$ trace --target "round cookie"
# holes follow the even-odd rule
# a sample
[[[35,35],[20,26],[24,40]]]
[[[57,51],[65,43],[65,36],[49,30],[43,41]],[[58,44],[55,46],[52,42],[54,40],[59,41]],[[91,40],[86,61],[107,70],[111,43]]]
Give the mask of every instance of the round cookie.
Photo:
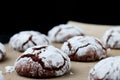
[[[61,24],[59,25],[54,27],[50,30],[48,31],[48,35],[52,42],[64,42],[70,38],[72,38],[74,36],[84,36],[85,34],[83,30],[78,27],[77,27],[70,25],[65,24]]]
[[[33,31],[22,31],[16,34],[11,37],[9,43],[11,47],[15,50],[20,51],[25,51],[27,48],[39,45],[48,45],[50,42],[47,36],[43,34],[39,33],[41,32]]]
[[[120,80],[120,56],[115,56],[117,57],[111,57],[104,59],[99,62],[91,69],[89,73],[88,80]]]
[[[120,49],[120,27],[116,27],[118,28],[112,28],[106,31],[103,36],[102,39],[103,43],[107,46],[105,47],[116,49]]]
[[[67,54],[70,58],[71,60],[80,61],[94,61],[99,60],[105,57],[106,57],[106,53],[107,53],[106,49],[102,44],[99,39],[95,38],[96,37],[84,36],[76,36],[72,38],[65,42],[64,43],[61,48],[61,50]]]
[[[2,61],[6,56],[6,50],[4,45],[0,42],[0,61]]]
[[[46,78],[50,77],[59,76],[63,75],[70,70],[71,66],[69,57],[64,53],[60,50],[50,45],[49,46],[45,45],[40,45],[42,46],[36,46],[29,48],[16,60],[15,65],[15,69],[18,74],[23,76],[37,78]]]

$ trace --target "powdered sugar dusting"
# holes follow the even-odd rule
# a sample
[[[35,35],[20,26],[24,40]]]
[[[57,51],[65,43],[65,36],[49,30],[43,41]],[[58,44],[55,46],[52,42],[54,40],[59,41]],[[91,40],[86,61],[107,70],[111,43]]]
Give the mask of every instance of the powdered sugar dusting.
[[[2,73],[2,71],[0,71],[0,80],[4,80]]]
[[[90,70],[88,80],[92,80],[97,79],[102,80],[100,79],[105,80],[120,80],[120,65],[119,67],[120,63],[120,56],[115,56],[117,57],[111,57],[104,59],[99,62]]]
[[[0,42],[0,50],[4,53],[6,53],[6,50],[4,45]]]
[[[103,49],[103,45],[101,43],[100,45],[101,41],[99,39],[91,36],[92,37],[86,36],[76,36],[70,39],[66,42],[65,41],[61,48],[62,51],[66,53],[66,54],[70,56],[71,55],[77,54],[75,55],[79,56],[83,56],[89,54],[86,52],[91,51],[93,51],[93,53],[91,53],[91,56],[95,54],[100,58],[98,59],[104,58],[102,57],[106,57],[106,50]]]
[[[70,71],[70,75],[73,75],[75,73],[71,72]]]
[[[60,25],[53,27],[50,31],[49,29],[48,35],[51,40],[51,41],[56,42],[63,42],[67,40],[66,38],[68,38],[69,40],[69,38],[74,36],[81,35],[81,36],[85,35],[84,31],[78,27],[66,24],[60,24]]]
[[[106,31],[103,36],[102,39],[103,43],[109,48],[109,47],[112,48],[120,48],[120,27],[114,27],[116,28],[112,28]]]
[[[58,49],[50,45],[49,46],[45,45],[39,45],[41,46],[36,46],[29,48],[16,60],[15,64],[16,68],[21,65],[22,67],[20,68],[25,68],[27,65],[28,70],[29,68],[32,69],[31,67],[35,65],[31,65],[32,64],[36,64],[37,67],[40,68],[41,71],[40,72],[38,75],[40,76],[46,69],[46,68],[50,69],[54,68],[53,69],[55,68],[54,72],[55,71],[54,75],[57,76],[63,75],[65,73],[70,70],[71,66],[70,64],[70,60],[68,56],[64,53]],[[30,72],[34,74],[35,73],[34,70],[31,70],[34,72]],[[32,56],[36,57],[37,58],[33,58]],[[29,66],[28,64],[29,62],[30,64]]]
[[[15,65],[15,66],[20,65],[24,65],[28,62],[26,61],[34,61],[29,57],[28,57],[20,58],[20,57],[16,60]],[[21,54],[21,56],[22,56],[22,55]],[[18,61],[18,59],[19,59],[19,60]]]
[[[6,66],[5,68],[5,72],[9,72],[10,73],[14,71],[14,66]]]
[[[33,31],[22,31],[16,34],[11,37],[9,43],[12,48],[19,51],[24,51],[28,48],[36,45],[42,45],[42,44],[46,45],[50,44],[50,42],[47,36],[43,34],[39,33],[41,32]]]
[[[4,45],[0,42],[0,60],[4,59],[3,58],[3,54],[5,58],[6,53],[6,49]]]
[[[66,54],[65,54],[56,48],[52,46],[43,45],[45,46],[47,46],[47,48],[45,48],[38,50],[34,50],[33,52],[33,48],[39,48],[43,46],[42,44],[41,46],[35,46],[26,50],[23,54],[23,55],[26,54],[35,54],[40,52],[42,53],[37,56],[40,58],[42,58],[42,60],[45,64],[46,67],[51,66],[51,65],[57,67],[58,67],[64,63],[64,61],[63,57],[67,58]],[[48,63],[50,60],[51,63],[50,64]],[[61,57],[61,55],[62,55],[62,56]],[[69,60],[69,59],[68,58],[68,60]],[[59,65],[58,66],[58,64],[59,64]]]

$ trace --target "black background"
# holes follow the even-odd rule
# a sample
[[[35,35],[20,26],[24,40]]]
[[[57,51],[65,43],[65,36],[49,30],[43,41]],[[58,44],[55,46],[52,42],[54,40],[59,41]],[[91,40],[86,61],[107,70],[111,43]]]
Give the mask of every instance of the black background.
[[[75,1],[55,1],[53,2],[49,1],[45,1],[43,2],[35,2],[37,3],[29,2],[15,2],[11,4],[7,3],[6,2],[4,6],[2,6],[1,13],[1,18],[0,38],[0,42],[6,43],[8,42],[10,37],[14,34],[20,31],[25,30],[36,30],[41,32],[42,33],[47,34],[48,30],[49,30],[53,27],[57,25],[67,23],[67,21],[71,20],[86,23],[111,25],[120,25],[120,20],[119,9],[111,7],[102,7],[101,5],[99,6],[98,4],[91,7],[91,5],[85,4],[81,6],[82,3]]]

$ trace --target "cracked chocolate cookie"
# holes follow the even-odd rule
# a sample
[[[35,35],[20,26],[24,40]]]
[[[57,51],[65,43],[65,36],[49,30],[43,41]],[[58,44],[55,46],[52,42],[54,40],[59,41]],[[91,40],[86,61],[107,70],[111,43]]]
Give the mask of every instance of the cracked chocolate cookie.
[[[120,27],[116,27],[118,28],[112,28],[106,31],[104,34],[102,39],[104,44],[109,48],[118,49],[120,49]]]
[[[115,56],[117,57],[111,57],[104,59],[99,62],[91,69],[89,73],[88,80],[120,80],[120,56]]]
[[[48,45],[50,42],[47,36],[43,34],[39,33],[41,32],[33,31],[22,31],[16,34],[11,37],[9,43],[11,47],[15,50],[20,51],[25,51],[27,48],[39,45]]]
[[[72,38],[74,36],[84,36],[85,34],[83,30],[78,27],[77,27],[70,25],[65,24],[61,24],[61,25],[56,26],[52,28],[52,29],[48,31],[48,35],[52,42],[64,42],[70,38]]]
[[[101,41],[97,38],[88,36],[76,36],[70,39],[65,42],[64,43],[61,48],[61,50],[69,56],[71,60],[78,61],[94,61],[99,60],[105,57],[106,57],[106,52],[107,54],[106,48],[102,45]]]
[[[60,50],[50,45],[49,46],[43,45],[39,46],[36,46],[29,48],[19,57],[18,58],[15,63],[15,69],[18,74],[23,76],[37,78],[46,78],[50,77],[61,76],[63,75],[69,71],[71,67],[70,60],[68,56]]]
[[[0,61],[2,61],[6,56],[6,50],[4,45],[0,42]]]

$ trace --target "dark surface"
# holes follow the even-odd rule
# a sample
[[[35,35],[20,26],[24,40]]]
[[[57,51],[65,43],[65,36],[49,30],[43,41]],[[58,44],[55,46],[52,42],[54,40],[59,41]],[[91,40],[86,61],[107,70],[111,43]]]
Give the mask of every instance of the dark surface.
[[[110,11],[109,8],[104,8],[104,10],[98,7],[99,8],[93,7],[94,8],[88,7],[82,7],[79,5],[81,4],[76,1],[69,1],[69,3],[64,1],[65,2],[60,1],[56,1],[53,3],[51,3],[47,1],[48,2],[36,3],[35,4],[27,3],[21,4],[17,3],[13,5],[12,4],[6,5],[9,6],[5,8],[0,12],[2,13],[1,18],[1,25],[0,25],[2,29],[0,29],[0,42],[6,43],[8,42],[10,37],[14,34],[20,31],[25,30],[36,30],[41,32],[42,33],[47,34],[48,30],[49,30],[53,27],[57,25],[67,23],[67,21],[71,20],[86,23],[98,24],[113,25],[119,25],[120,23],[120,17],[118,13],[118,10],[112,14],[109,14],[115,9],[110,8]]]

